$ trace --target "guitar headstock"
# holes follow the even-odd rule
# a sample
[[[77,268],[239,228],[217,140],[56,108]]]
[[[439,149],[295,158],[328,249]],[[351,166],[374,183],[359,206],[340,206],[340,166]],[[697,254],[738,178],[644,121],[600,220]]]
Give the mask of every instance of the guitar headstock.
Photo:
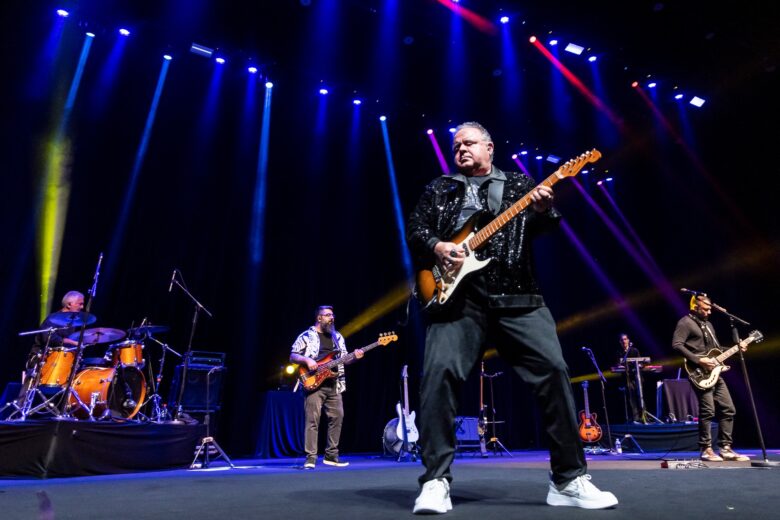
[[[407,378],[408,376],[408,365],[404,365],[402,369],[401,377],[403,378]]]
[[[397,341],[398,337],[393,331],[389,332],[381,333],[377,339],[377,343],[381,346],[385,346],[392,342]]]
[[[751,340],[748,342],[753,342],[757,343],[762,341],[764,338],[763,334],[759,331],[755,330],[751,332],[746,340]]]
[[[588,389],[589,384],[588,381],[582,381],[582,383],[581,384],[584,389]]]
[[[554,174],[560,178],[567,177],[572,177],[578,174],[580,171],[586,164],[598,161],[603,155],[595,148],[571,159],[562,165]]]

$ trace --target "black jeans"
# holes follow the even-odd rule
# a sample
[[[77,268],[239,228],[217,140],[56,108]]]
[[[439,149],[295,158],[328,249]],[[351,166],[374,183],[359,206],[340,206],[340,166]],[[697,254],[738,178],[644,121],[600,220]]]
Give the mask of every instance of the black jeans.
[[[454,424],[458,404],[456,398],[460,385],[466,380],[483,353],[486,340],[496,345],[503,359],[512,366],[524,381],[532,386],[539,405],[550,444],[552,479],[556,484],[563,484],[587,472],[582,444],[579,438],[574,401],[567,368],[556,333],[554,320],[546,307],[527,309],[488,309],[483,279],[476,278],[460,289],[465,293],[459,302],[452,301],[453,306],[442,316],[434,316],[427,329],[421,396],[421,443],[426,471],[419,479],[420,484],[441,477],[452,480],[450,466],[454,458],[456,442]]]
[[[338,459],[338,447],[344,414],[342,398],[337,391],[336,379],[326,379],[319,388],[307,394],[305,398],[305,418],[306,422],[305,433],[305,450],[308,458],[316,458],[318,449],[318,435],[321,413],[324,408],[328,423],[327,440],[325,451],[325,457],[333,460]]]
[[[732,436],[735,408],[727,386],[723,379],[719,378],[716,384],[708,390],[702,390],[692,384],[698,398],[699,404],[699,445],[702,450],[711,447],[711,425],[713,418],[717,418],[719,424],[718,433],[718,446],[722,448],[732,444]]]

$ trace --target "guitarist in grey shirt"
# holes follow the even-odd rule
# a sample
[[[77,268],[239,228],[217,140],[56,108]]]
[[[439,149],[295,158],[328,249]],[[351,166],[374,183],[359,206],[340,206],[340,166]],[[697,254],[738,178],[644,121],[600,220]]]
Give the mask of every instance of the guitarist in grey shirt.
[[[711,462],[728,461],[746,461],[750,459],[732,450],[732,436],[735,408],[724,378],[719,378],[714,387],[704,390],[691,385],[698,398],[699,410],[699,443],[702,460]],[[679,320],[673,335],[672,346],[689,361],[709,371],[716,367],[717,363],[714,359],[705,356],[711,349],[720,347],[716,334],[708,319],[711,313],[711,300],[703,293],[691,298],[690,313]],[[719,455],[713,451],[711,441],[711,423],[717,417],[719,424],[718,439]]]

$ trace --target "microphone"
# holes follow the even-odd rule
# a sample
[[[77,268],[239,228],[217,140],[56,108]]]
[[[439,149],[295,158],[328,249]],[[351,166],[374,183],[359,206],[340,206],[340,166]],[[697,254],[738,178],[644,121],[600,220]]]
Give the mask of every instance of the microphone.
[[[175,279],[176,274],[178,269],[174,268],[173,271],[169,287],[168,292],[170,293],[172,290]]]
[[[708,296],[705,292],[693,290],[685,288],[681,288],[680,291],[683,293],[690,294],[696,296]]]

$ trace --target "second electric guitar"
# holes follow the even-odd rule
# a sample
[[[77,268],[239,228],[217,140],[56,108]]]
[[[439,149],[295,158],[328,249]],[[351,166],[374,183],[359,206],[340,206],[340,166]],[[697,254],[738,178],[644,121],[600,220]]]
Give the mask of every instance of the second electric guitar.
[[[475,232],[475,217],[468,221],[460,231],[448,241],[458,244],[465,252],[465,258],[458,272],[444,271],[438,264],[418,271],[416,277],[416,293],[427,310],[434,312],[446,304],[462,280],[468,275],[483,268],[490,262],[491,258],[481,260],[476,257],[475,252],[486,245],[489,239],[511,220],[532,204],[530,191],[480,230]],[[575,176],[587,163],[592,163],[602,158],[599,150],[593,149],[565,163],[540,184],[551,187],[563,178]]]
[[[583,380],[582,384],[584,395],[584,411],[580,411],[580,417],[579,434],[584,443],[596,443],[601,439],[603,434],[601,427],[596,423],[597,414],[595,413],[591,414],[589,409],[588,388],[588,382]]]
[[[398,414],[398,424],[396,430],[396,434],[398,438],[404,441],[404,450],[408,452],[408,445],[416,443],[419,438],[419,433],[415,423],[415,419],[416,415],[414,411],[410,411],[409,405],[407,380],[408,378],[408,370],[405,364],[402,370],[403,388],[403,393],[404,401],[403,405],[399,402],[396,406],[396,410]]]

